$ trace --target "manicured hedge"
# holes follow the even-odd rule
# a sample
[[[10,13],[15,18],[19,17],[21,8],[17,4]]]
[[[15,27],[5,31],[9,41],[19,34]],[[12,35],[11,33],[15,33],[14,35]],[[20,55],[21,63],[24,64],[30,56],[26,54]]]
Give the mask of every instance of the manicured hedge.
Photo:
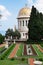
[[[6,47],[1,47],[0,50],[1,51]]]
[[[13,44],[1,55],[0,59],[4,59],[8,57],[10,53],[15,46],[15,44]]]
[[[32,45],[37,54],[39,58],[42,58],[43,57],[43,53],[39,50],[37,46],[35,44],[33,45]]]
[[[41,46],[42,49],[43,47],[43,43],[39,45]]]
[[[23,44],[21,44],[18,50],[16,55],[18,56],[22,56],[23,50]]]
[[[26,58],[24,61],[16,59],[12,60],[14,61],[10,60],[2,60],[4,61],[0,60],[0,65],[28,65],[28,62]]]

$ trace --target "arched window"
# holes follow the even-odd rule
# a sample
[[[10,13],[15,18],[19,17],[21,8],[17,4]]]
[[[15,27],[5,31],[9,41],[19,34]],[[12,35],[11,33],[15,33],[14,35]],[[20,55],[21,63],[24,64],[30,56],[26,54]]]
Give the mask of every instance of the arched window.
[[[24,32],[23,35],[24,37]]]
[[[28,22],[29,24],[29,19]]]
[[[21,20],[20,22],[20,27],[21,25]]]
[[[24,25],[24,19],[23,21],[23,27]]]
[[[27,25],[27,19],[26,21],[26,27]]]

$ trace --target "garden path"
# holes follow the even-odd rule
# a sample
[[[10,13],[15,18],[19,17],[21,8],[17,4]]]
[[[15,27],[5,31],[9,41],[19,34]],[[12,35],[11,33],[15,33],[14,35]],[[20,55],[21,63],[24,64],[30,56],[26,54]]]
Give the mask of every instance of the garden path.
[[[43,53],[43,49],[39,46],[41,45],[37,45],[38,49]]]
[[[20,45],[21,44],[16,44],[15,48],[13,50],[9,56],[9,58],[13,58],[16,54]]]
[[[1,43],[0,48],[6,45],[7,44],[2,44]]]
[[[28,61],[30,64],[30,65],[34,65],[34,62],[33,64],[34,60],[33,58],[29,58]]]

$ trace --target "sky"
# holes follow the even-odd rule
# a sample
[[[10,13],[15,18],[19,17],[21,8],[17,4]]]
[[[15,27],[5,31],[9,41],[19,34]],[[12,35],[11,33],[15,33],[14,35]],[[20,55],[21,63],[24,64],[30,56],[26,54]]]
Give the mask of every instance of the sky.
[[[18,24],[17,19],[18,14],[21,8],[25,7],[25,4],[28,4],[28,7],[31,8],[32,8],[32,4],[33,5],[38,9],[38,11],[43,13],[43,0],[0,0],[0,14],[4,15],[3,16],[0,20],[0,32],[1,34],[5,34],[5,32],[8,28],[12,28],[13,29],[16,24],[17,29],[18,28]]]

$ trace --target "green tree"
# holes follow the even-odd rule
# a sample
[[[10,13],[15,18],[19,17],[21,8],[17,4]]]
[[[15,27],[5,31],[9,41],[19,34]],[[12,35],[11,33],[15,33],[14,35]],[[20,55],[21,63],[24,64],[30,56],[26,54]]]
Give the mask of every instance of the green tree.
[[[16,38],[17,37],[19,39],[21,35],[18,30],[13,31],[12,29],[8,29],[6,32],[5,36],[8,38],[8,36],[12,36],[12,38]]]
[[[43,38],[43,14],[41,13],[40,13],[41,25],[41,33],[40,31],[41,35],[41,38]]]
[[[21,35],[19,31],[17,30],[15,30],[15,35],[17,38],[18,40],[21,36]]]
[[[12,36],[13,30],[12,29],[8,29],[5,34],[6,37],[11,36]]]
[[[40,16],[42,16],[34,6],[32,6],[32,8],[30,18],[28,26],[29,30],[28,36],[30,40],[36,41],[37,40],[38,41],[39,39],[40,41],[42,36],[43,32],[42,34],[43,27],[43,23],[42,25],[43,18],[41,17],[40,19]],[[41,20],[42,20],[42,21],[41,22]]]
[[[2,44],[4,40],[5,37],[1,34],[0,35],[0,44]]]

